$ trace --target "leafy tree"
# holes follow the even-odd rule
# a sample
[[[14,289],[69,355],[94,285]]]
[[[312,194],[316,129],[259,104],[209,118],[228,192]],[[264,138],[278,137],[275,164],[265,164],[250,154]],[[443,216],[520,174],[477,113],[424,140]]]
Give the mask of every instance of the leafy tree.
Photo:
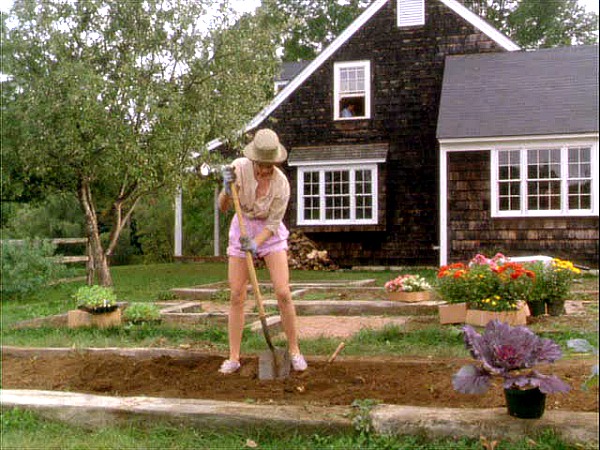
[[[127,1],[89,0],[82,2],[67,0],[16,0],[2,29],[4,73],[10,76],[2,85],[2,159],[22,173],[19,183],[35,178],[48,190],[76,193],[83,211],[95,269],[100,285],[112,285],[107,259],[114,250],[121,232],[141,198],[173,189],[190,163],[191,154],[201,155],[206,142],[216,137],[231,136],[262,107],[272,92],[272,79],[277,67],[274,43],[280,33],[262,12],[241,17],[234,15],[225,1],[216,5],[213,0],[165,0]],[[103,244],[100,235],[101,217],[110,229],[108,244]],[[10,175],[18,171],[3,168],[3,186],[12,186]]]
[[[464,0],[465,5],[479,15],[487,19],[490,23],[503,32],[522,47],[528,49],[587,44],[593,44],[598,42],[598,14],[588,11],[575,0],[553,0],[549,1],[531,0]]]
[[[321,50],[335,39],[371,2],[367,0],[275,0],[263,2],[270,15],[280,22],[286,23],[286,32],[282,35],[283,43],[283,53],[282,60],[287,61],[312,60]]]

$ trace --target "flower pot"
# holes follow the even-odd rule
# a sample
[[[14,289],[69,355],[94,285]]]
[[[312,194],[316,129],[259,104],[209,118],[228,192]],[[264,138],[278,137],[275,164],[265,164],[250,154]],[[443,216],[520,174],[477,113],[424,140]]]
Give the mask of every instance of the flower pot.
[[[525,304],[523,307],[515,311],[489,311],[469,309],[467,311],[465,322],[468,324],[478,326],[485,327],[490,320],[498,320],[506,323],[512,326],[521,325],[526,325],[527,321],[528,309]]]
[[[388,292],[388,300],[392,301],[407,302],[411,303],[425,301],[430,300],[431,296],[430,291],[421,291],[417,292]]]
[[[509,415],[519,418],[528,419],[534,419],[542,417],[545,410],[545,406],[546,394],[543,393],[537,388],[523,390],[517,389],[504,389],[505,398]]]
[[[467,302],[458,303],[439,305],[438,308],[439,316],[440,320],[440,324],[446,324],[465,323],[467,311]]]
[[[566,313],[565,308],[565,300],[552,300],[546,302],[547,310],[549,315],[552,316],[558,316],[562,315]]]
[[[545,314],[546,312],[546,303],[543,301],[527,301],[527,305],[529,309],[531,316],[540,316]]]

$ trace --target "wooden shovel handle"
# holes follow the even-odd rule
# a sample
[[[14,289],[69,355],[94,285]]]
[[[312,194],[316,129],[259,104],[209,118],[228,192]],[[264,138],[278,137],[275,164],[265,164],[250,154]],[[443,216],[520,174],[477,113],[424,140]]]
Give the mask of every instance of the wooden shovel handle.
[[[254,265],[252,253],[250,251],[246,251],[246,261],[250,280],[252,284],[253,290],[255,297],[259,315],[263,328],[265,328],[265,313],[258,281]],[[231,183],[231,190],[233,202],[239,225],[241,236],[247,236],[245,225],[239,199],[239,195],[235,183]],[[274,350],[274,347],[272,343],[267,329],[264,329],[265,338],[270,349]]]

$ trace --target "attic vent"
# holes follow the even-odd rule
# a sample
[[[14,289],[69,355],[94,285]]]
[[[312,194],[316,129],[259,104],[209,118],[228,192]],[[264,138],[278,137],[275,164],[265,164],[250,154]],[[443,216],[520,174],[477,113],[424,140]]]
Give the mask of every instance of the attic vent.
[[[417,26],[424,25],[425,21],[425,0],[397,0],[397,21],[399,27]]]

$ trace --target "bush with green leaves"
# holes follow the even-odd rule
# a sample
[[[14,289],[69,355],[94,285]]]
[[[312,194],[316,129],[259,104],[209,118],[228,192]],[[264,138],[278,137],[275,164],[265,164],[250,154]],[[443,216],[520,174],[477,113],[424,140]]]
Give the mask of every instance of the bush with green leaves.
[[[124,319],[130,322],[138,323],[147,322],[155,322],[161,319],[159,306],[151,303],[147,303],[137,302],[138,303],[133,303],[127,306],[123,313]]]
[[[1,248],[1,263],[0,284],[3,297],[10,298],[21,297],[52,281],[68,276],[71,271],[54,256],[56,246],[48,241],[27,239],[20,241],[2,241]]]
[[[113,288],[99,285],[93,285],[91,286],[83,286],[78,289],[73,296],[76,302],[77,307],[84,307],[92,309],[112,307],[117,304],[117,298]]]

